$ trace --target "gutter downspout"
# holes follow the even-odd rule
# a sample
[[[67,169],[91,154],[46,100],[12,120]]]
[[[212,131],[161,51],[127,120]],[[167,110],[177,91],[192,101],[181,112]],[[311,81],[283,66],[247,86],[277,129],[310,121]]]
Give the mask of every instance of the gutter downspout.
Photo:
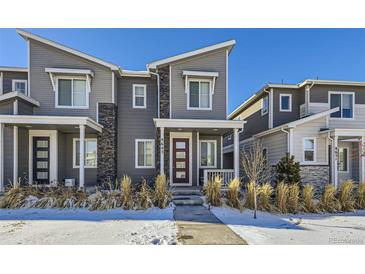
[[[150,72],[149,73],[156,76],[157,78],[157,118],[160,118],[160,77],[158,73]]]
[[[330,140],[331,144],[331,154],[330,152],[331,156],[330,154],[331,160],[331,164],[330,169],[331,167],[331,174],[332,172],[333,159],[332,159],[334,155],[333,156],[334,144],[334,140],[331,136],[330,138],[330,132],[328,132],[327,137]],[[331,175],[331,181],[333,181],[332,174]]]
[[[308,84],[305,88],[305,92],[308,92],[307,99],[305,103],[306,107],[306,111],[305,116],[308,116],[309,115],[309,111],[310,97],[310,91],[313,86],[314,86],[315,82],[313,80],[310,85],[309,87]]]
[[[290,137],[290,132],[286,130],[283,129],[285,128],[281,128],[281,131],[287,134],[287,151],[290,156],[291,156],[291,149],[290,142],[291,144],[290,139],[291,135]]]

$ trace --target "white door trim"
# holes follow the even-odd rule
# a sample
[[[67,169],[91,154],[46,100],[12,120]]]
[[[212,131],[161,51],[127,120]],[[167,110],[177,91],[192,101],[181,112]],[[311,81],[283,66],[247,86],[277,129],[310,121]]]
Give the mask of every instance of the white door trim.
[[[28,168],[29,174],[28,173],[29,181],[31,184],[33,181],[33,137],[50,137],[50,164],[49,162],[50,168],[50,175],[49,173],[50,182],[54,181],[58,181],[58,138],[57,130],[29,130],[29,153]]]
[[[170,170],[169,175],[170,173],[170,185],[173,186],[192,186],[192,172],[193,168],[192,163],[192,133],[190,132],[170,132],[170,140],[169,138],[170,143],[169,146]],[[174,184],[173,181],[173,150],[173,139],[175,138],[188,138],[189,140],[189,184],[184,184],[178,183]]]

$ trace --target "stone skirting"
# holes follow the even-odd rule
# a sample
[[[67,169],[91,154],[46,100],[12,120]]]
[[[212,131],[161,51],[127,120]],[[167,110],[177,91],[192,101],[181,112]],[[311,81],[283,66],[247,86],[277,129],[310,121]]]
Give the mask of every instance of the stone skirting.
[[[169,133],[165,131],[164,136],[164,171],[167,177],[169,176]],[[157,129],[156,144],[156,168],[157,176],[160,172],[160,129]]]
[[[117,114],[117,106],[112,103],[99,103],[98,106],[99,113],[98,122],[104,127],[101,133],[98,134],[98,151],[97,178],[97,182],[100,184],[111,181],[114,182],[117,177]]]
[[[158,72],[160,79],[160,118],[170,118],[170,89],[169,84],[170,86],[169,73],[169,66],[165,66],[167,67],[159,68]]]
[[[301,181],[303,185],[307,183],[313,184],[314,185],[316,190],[322,191],[324,188],[324,186],[330,182],[330,169],[328,165],[305,165],[301,166],[300,167],[300,171]]]

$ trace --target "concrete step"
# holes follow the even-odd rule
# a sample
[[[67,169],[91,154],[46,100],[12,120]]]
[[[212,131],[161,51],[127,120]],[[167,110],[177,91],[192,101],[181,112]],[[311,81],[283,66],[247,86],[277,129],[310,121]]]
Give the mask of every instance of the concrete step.
[[[171,190],[172,194],[173,195],[190,196],[190,195],[194,196],[192,195],[201,196],[202,194],[202,193],[200,189],[173,189]]]
[[[204,202],[203,201],[199,196],[183,196],[179,195],[181,196],[174,196],[173,199],[173,203],[177,206],[199,206],[203,205]]]

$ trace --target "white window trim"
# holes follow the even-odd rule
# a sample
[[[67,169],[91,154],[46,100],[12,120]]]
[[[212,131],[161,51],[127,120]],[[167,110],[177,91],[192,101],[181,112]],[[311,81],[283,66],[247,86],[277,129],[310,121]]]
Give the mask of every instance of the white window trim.
[[[339,147],[338,154],[339,156],[340,154],[340,149],[343,149],[347,151],[346,155],[347,157],[346,156],[347,160],[346,158],[347,164],[347,170],[341,171],[340,171],[338,167],[338,172],[341,173],[349,173],[349,148],[347,147]],[[338,159],[340,160],[340,156]]]
[[[341,117],[333,117],[329,116],[329,119],[334,120],[354,120],[355,118],[355,92],[343,91],[329,91],[328,96],[328,102],[329,108],[331,105],[331,94],[340,94],[341,96],[341,102],[340,109]],[[351,118],[343,118],[342,115],[342,102],[343,102],[342,98],[344,94],[352,95],[353,100],[352,101],[352,106],[353,114]]]
[[[265,95],[267,96],[263,97],[261,112],[261,116],[263,116],[267,114],[268,114],[269,110],[269,96]],[[264,110],[264,102],[266,98],[268,102],[268,106],[266,110],[265,112]]]
[[[28,81],[24,79],[12,79],[12,90],[13,92],[16,91],[15,88],[15,84],[18,83],[25,83],[25,89],[24,94],[27,95],[28,95],[28,91],[27,84]],[[19,91],[17,92],[22,92],[20,91]]]
[[[200,140],[199,143],[199,153],[200,157],[199,162],[199,167],[202,168],[217,168],[217,141],[215,140]],[[202,158],[201,159],[202,152],[201,154],[202,143],[209,143],[212,142],[214,143],[214,148],[215,160],[214,165],[210,166],[202,166],[201,162]]]
[[[317,137],[303,137],[302,144],[303,159],[303,163],[316,163],[317,161]],[[313,156],[313,161],[306,161],[305,158],[305,151],[313,151],[311,150],[305,149],[305,141],[307,140],[312,140],[314,141]]]
[[[78,138],[73,138],[73,168],[79,168],[79,165],[76,165],[76,142],[81,140]],[[97,168],[98,162],[98,154],[96,150],[96,166],[87,166],[85,160],[85,168],[93,168],[93,169]],[[97,138],[85,138],[85,145],[87,141],[95,141],[97,145]],[[86,150],[85,152],[85,158],[86,156]]]
[[[146,84],[133,84],[133,108],[140,109],[146,109]],[[144,104],[143,106],[136,106],[135,102],[136,94],[136,89],[137,87],[141,87],[143,88],[143,92]],[[139,95],[138,97],[140,97]]]
[[[292,94],[281,93],[280,96],[280,112],[291,112],[292,110]],[[283,109],[282,106],[282,97],[289,97],[289,109]]]
[[[59,76],[55,77],[56,82],[55,97],[55,108],[74,109],[89,109],[89,95],[91,91],[90,89],[90,85],[89,81],[90,81],[88,77],[78,77],[68,76],[64,76],[60,77]],[[59,80],[82,80],[86,81],[86,106],[72,106],[74,105],[69,106],[59,105],[58,102],[58,92]],[[71,104],[73,104],[73,82],[71,86],[72,88],[71,93],[72,91],[71,100]]]
[[[188,82],[187,89],[187,110],[212,110],[212,104],[213,106],[212,97],[212,80],[208,79],[204,79],[192,78],[187,81]],[[206,108],[200,107],[200,83],[202,82],[209,82],[209,102],[210,104],[208,108]],[[199,107],[190,107],[190,82],[199,82]]]
[[[135,139],[135,168],[142,169],[140,168],[147,169],[154,169],[155,167],[155,140],[153,139]],[[152,142],[152,147],[153,149],[152,154],[152,165],[150,166],[142,166],[138,165],[138,142]]]

